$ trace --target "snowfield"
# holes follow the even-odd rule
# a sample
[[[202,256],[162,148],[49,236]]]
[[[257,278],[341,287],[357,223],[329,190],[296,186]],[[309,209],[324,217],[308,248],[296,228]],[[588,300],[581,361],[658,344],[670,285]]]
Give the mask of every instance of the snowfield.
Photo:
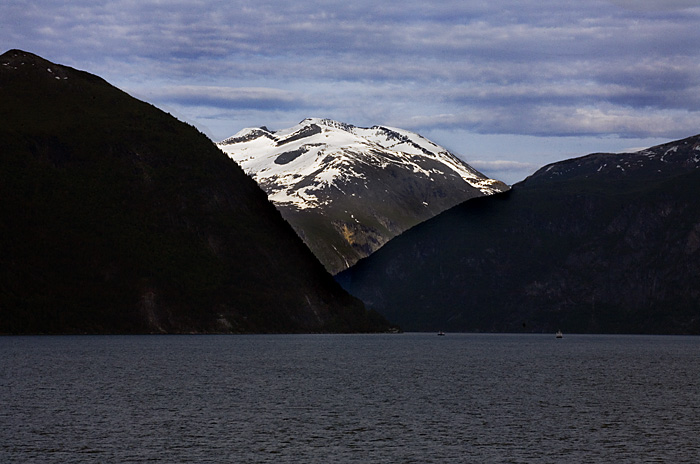
[[[467,183],[487,195],[503,191],[502,183],[486,177],[440,146],[415,133],[400,129],[381,126],[363,128],[327,119],[309,118],[290,128],[273,132],[265,128],[246,128],[216,145],[235,161],[266,190],[271,201],[276,204],[294,206],[300,209],[312,208],[327,204],[330,200],[322,192],[329,188],[343,189],[343,185],[350,183],[366,183],[366,169],[383,169],[392,165],[411,171],[418,176],[423,176],[432,180],[433,176],[454,173]]]

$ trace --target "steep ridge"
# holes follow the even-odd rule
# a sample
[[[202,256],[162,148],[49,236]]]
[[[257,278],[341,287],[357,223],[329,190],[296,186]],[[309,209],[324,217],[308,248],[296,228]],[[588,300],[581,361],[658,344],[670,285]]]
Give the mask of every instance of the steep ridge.
[[[547,165],[506,193],[467,201],[389,242],[383,249],[337,277],[345,288],[407,330],[493,331],[508,332],[553,332],[558,329],[571,332],[700,334],[700,205],[697,201],[700,183],[700,135],[634,153],[616,154],[596,154]]]
[[[0,174],[0,333],[145,333],[374,331],[387,327],[381,318],[368,314],[361,303],[339,287],[267,199],[263,191],[199,131],[109,85],[99,77],[47,61],[30,53],[12,49],[0,57],[0,132],[2,168]]]
[[[290,128],[273,132],[264,127],[245,129],[217,145],[261,185],[271,200],[328,270],[335,274],[375,251],[390,239],[407,229],[469,198],[505,191],[509,188],[501,182],[486,177],[441,147],[413,132],[381,126],[363,128],[327,119],[309,118]]]

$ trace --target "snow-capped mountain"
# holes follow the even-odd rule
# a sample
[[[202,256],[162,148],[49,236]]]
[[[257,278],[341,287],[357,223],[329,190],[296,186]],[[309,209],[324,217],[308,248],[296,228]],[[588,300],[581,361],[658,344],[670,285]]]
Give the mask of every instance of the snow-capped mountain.
[[[311,118],[285,130],[271,131],[265,127],[244,129],[217,145],[251,175],[268,194],[269,198],[331,273],[337,273],[379,248],[387,241],[410,227],[470,198],[499,192],[509,189],[504,183],[486,177],[440,146],[413,132],[382,126],[363,128],[327,119]]]

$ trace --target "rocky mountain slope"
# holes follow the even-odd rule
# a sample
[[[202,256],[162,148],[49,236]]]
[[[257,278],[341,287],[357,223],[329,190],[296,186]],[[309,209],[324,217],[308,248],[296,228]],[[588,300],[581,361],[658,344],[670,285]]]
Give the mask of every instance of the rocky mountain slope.
[[[265,128],[245,129],[217,145],[255,179],[309,247],[331,273],[337,273],[377,250],[390,239],[407,229],[469,198],[505,191],[508,187],[502,182],[487,178],[444,149],[417,134],[400,129],[378,126],[363,128],[326,119],[307,119],[292,128],[273,132]]]
[[[700,205],[700,135],[634,153],[616,154],[595,154],[548,165],[504,194],[468,201],[408,231],[337,278],[351,292],[407,330],[553,332],[558,329],[570,332],[650,333],[700,333]]]
[[[146,333],[371,331],[385,329],[386,323],[366,312],[362,304],[339,287],[267,199],[265,193],[204,135],[148,104],[138,101],[96,76],[47,61],[30,53],[12,49],[0,58],[0,333]]]

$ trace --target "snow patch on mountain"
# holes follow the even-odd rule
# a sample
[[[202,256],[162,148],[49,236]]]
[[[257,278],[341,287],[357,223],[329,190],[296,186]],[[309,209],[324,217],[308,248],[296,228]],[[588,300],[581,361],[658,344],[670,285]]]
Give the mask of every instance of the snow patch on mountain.
[[[330,203],[329,196],[322,193],[331,189],[343,190],[345,184],[366,182],[367,169],[384,169],[393,165],[434,181],[435,176],[455,175],[484,194],[493,194],[503,190],[503,183],[486,177],[459,159],[444,148],[415,133],[401,129],[383,126],[363,128],[328,119],[309,118],[290,128],[273,132],[264,127],[243,129],[217,145],[234,160],[266,190],[271,201],[277,204],[292,205],[300,209],[313,208]]]
[[[586,178],[592,178],[614,173],[624,177],[632,173],[639,175],[643,171],[657,175],[674,171],[682,173],[690,169],[700,169],[700,136],[694,136],[685,139],[635,151],[618,153],[596,153],[574,159],[559,162],[543,167],[529,178],[557,177],[562,178],[574,176],[580,176]]]

